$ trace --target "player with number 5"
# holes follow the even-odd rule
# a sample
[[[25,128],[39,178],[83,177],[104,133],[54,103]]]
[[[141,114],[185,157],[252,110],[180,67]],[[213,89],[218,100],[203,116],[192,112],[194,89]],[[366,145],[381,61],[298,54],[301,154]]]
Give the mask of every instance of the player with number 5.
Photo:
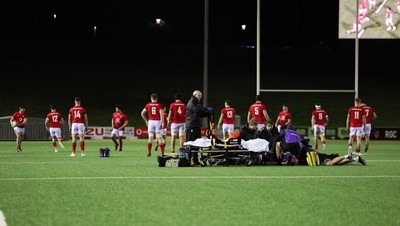
[[[261,130],[265,128],[265,120],[267,120],[269,119],[269,115],[268,115],[266,106],[261,102],[261,97],[262,96],[258,95],[256,97],[256,102],[249,107],[247,118],[247,123],[249,123],[252,118],[256,118],[258,121],[258,130]]]

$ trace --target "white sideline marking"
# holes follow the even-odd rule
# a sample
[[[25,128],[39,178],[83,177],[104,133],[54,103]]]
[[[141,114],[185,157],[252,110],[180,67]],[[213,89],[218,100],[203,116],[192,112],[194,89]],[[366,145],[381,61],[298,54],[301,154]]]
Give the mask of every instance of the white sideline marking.
[[[368,160],[368,162],[396,162],[400,161],[400,160]]]
[[[0,226],[7,226],[7,224],[5,220],[5,216],[3,214],[1,210],[0,211]]]
[[[176,176],[154,177],[135,176],[131,177],[124,176],[116,177],[68,177],[48,178],[50,177],[44,178],[0,178],[0,181],[17,181],[38,180],[97,180],[120,179],[177,179],[314,179],[337,178],[356,178],[360,179],[365,178],[369,179],[372,178],[400,178],[400,176],[391,175],[365,176],[359,176],[356,175],[352,176]]]
[[[363,34],[365,30],[363,28],[358,34],[358,38],[360,38],[362,34]]]
[[[370,156],[399,156],[400,154],[381,154],[369,153],[365,155],[367,156],[369,155]],[[364,154],[362,154],[364,155],[366,154]]]
[[[6,165],[23,164],[75,164],[79,162],[0,162],[0,165]]]
[[[382,3],[375,12],[375,13],[379,13],[379,12],[386,2],[388,0],[384,0]]]

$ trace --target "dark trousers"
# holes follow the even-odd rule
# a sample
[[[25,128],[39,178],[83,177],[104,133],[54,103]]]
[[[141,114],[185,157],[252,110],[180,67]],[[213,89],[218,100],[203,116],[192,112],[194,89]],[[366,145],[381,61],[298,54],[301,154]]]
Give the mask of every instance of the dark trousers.
[[[186,133],[186,141],[194,141],[199,138],[201,138],[201,128],[199,127],[189,127],[191,128],[187,128]],[[198,153],[196,152],[189,152],[188,155],[189,161],[198,162],[199,162],[198,155]],[[195,150],[195,147],[194,149],[191,150]]]

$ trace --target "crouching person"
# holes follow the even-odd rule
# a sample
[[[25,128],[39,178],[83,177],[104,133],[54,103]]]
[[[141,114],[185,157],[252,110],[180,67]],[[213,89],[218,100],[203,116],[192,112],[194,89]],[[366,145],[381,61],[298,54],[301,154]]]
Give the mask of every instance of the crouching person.
[[[264,139],[268,141],[269,143],[269,152],[274,152],[274,151],[276,144],[276,140],[280,133],[278,131],[277,127],[275,127],[273,121],[269,119],[265,121],[266,123],[266,127],[258,132],[258,138]]]
[[[258,120],[255,118],[251,118],[249,121],[248,126],[245,126],[241,127],[240,131],[239,140],[249,141],[250,140],[257,139],[258,137]],[[249,151],[249,156],[246,161],[245,163],[248,167],[249,166],[256,164],[259,164],[260,162],[258,155],[258,153],[250,152]]]
[[[240,134],[238,138],[239,138],[240,141],[242,139],[246,141],[252,139],[256,139],[258,135],[257,129],[258,125],[258,120],[254,118],[253,118],[249,121],[248,126],[242,126],[240,129]]]
[[[278,163],[282,163],[284,153],[290,153],[290,158],[289,160],[291,165],[297,165],[299,161],[300,152],[302,147],[301,141],[301,137],[297,132],[293,130],[293,127],[290,123],[287,128],[284,128],[279,136],[278,136],[275,148],[276,159]]]

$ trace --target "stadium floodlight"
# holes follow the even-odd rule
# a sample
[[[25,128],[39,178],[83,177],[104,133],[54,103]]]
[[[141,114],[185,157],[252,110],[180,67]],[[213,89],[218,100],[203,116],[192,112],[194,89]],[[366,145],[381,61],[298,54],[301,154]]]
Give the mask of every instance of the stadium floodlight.
[[[53,18],[56,19],[57,15],[55,14],[53,14]]]
[[[167,22],[162,19],[158,18],[156,18],[156,20],[154,21],[156,21],[155,25],[159,27],[163,27],[166,23]]]
[[[244,24],[242,25],[241,26],[241,27],[243,31],[246,30],[246,25]]]
[[[96,36],[97,26],[94,26],[93,29],[93,33],[94,37],[93,35],[94,39],[95,40],[96,40]]]

